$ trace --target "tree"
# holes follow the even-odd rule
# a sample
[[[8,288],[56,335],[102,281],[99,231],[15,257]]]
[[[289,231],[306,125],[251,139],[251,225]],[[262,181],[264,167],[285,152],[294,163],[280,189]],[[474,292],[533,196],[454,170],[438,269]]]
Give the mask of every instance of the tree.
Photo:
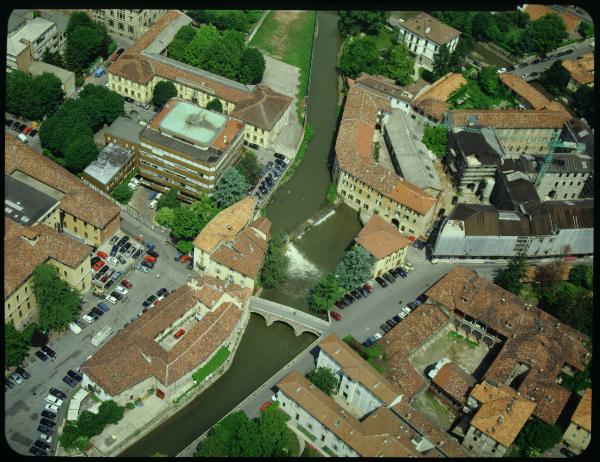
[[[368,35],[376,35],[385,24],[389,13],[385,11],[340,11],[339,27],[342,37],[348,37],[362,32]]]
[[[237,170],[243,175],[248,185],[255,185],[260,177],[262,170],[257,160],[257,156],[255,152],[251,150],[246,150],[245,154],[242,156],[236,166]]]
[[[257,48],[249,47],[244,50],[241,59],[239,70],[238,80],[242,83],[247,84],[256,84],[261,83],[266,66],[265,60],[263,55]]]
[[[82,73],[100,54],[104,38],[95,27],[82,26],[75,29],[67,35],[67,42],[65,56],[66,67],[77,74]]]
[[[491,96],[495,96],[498,92],[500,85],[501,85],[498,73],[496,67],[490,66],[482,69],[479,75],[479,83],[483,91],[487,94]]]
[[[5,362],[7,367],[17,366],[21,364],[26,355],[29,348],[29,344],[21,332],[17,331],[12,322],[10,323],[5,323],[5,341],[4,339],[5,347]]]
[[[184,238],[185,239],[190,239],[196,237],[201,228],[201,223],[197,215],[190,210],[189,206],[185,206],[174,209],[172,222],[171,225],[171,235],[178,239]]]
[[[308,374],[308,379],[321,390],[329,396],[330,396],[336,391],[339,381],[337,376],[329,369],[325,367],[318,367]]]
[[[584,264],[579,264],[572,267],[569,276],[569,281],[574,284],[578,286],[583,287],[589,290],[593,290],[593,266]]]
[[[181,202],[179,202],[177,198],[178,190],[172,187],[168,192],[160,197],[157,202],[157,208],[159,211],[164,207],[175,209],[181,206]]]
[[[80,98],[77,101],[79,111],[88,115],[92,129],[96,131],[105,124],[111,124],[120,116],[124,115],[124,101],[122,96],[115,92],[103,86],[88,84],[83,87],[79,94]]]
[[[475,14],[472,23],[472,37],[478,41],[486,41],[490,38],[488,32],[495,23],[494,15],[490,12],[484,11],[480,11]],[[459,39],[462,40],[463,36]]]
[[[333,304],[333,303],[345,293],[345,289],[342,287],[333,273],[329,273],[328,275],[320,280],[315,287],[311,289],[309,297],[309,307],[313,310],[319,312],[327,311]]]
[[[561,96],[565,94],[570,78],[569,72],[562,66],[561,61],[558,60],[553,62],[551,66],[546,71],[542,73],[541,81],[545,88],[551,93],[556,96]]]
[[[193,249],[193,241],[179,240],[176,247],[178,251],[184,254],[189,254]]]
[[[216,216],[221,210],[220,208],[216,207],[213,198],[206,195],[202,195],[198,200],[193,202],[189,207],[192,212],[197,215],[202,225],[202,228]]]
[[[345,254],[343,258],[336,267],[334,272],[338,279],[339,285],[349,290],[363,284],[371,278],[371,273],[375,260],[372,255],[367,252],[363,247],[357,245]]]
[[[77,318],[79,314],[81,303],[81,296],[78,290],[69,286],[69,284],[59,278],[57,269],[49,264],[45,263],[36,267],[33,273],[33,290],[37,301],[40,325],[42,330],[56,330],[60,331],[66,329],[69,323],[74,322]]]
[[[177,96],[177,90],[175,86],[172,82],[167,80],[168,81],[161,81],[156,84],[154,88],[152,101],[154,105],[158,108],[162,108],[166,102],[172,98]]]
[[[168,47],[168,56],[181,62],[184,58],[185,49],[192,40],[197,32],[196,28],[190,25],[184,25],[176,34],[171,42]]]
[[[45,117],[54,113],[62,103],[64,94],[62,90],[60,80],[52,74],[48,73],[44,73],[40,76],[32,77],[17,69],[7,74],[6,91],[6,106],[8,111],[18,116],[33,120],[41,120]]]
[[[82,137],[79,139],[74,141],[70,144],[67,147],[64,154],[66,168],[75,174],[82,172],[88,165],[98,157],[98,149],[94,142],[93,137]]]
[[[527,31],[526,36],[531,50],[536,52],[545,54],[557,48],[568,36],[565,24],[561,17],[554,13],[549,13],[532,22]]]
[[[446,154],[447,150],[447,130],[443,127],[426,125],[424,131],[422,141],[425,146],[432,152],[440,158],[444,158]]]
[[[351,78],[356,78],[362,71],[370,74],[379,74],[382,66],[382,62],[380,57],[380,53],[376,42],[371,37],[359,37],[345,42],[344,49],[339,65],[340,70],[342,74]]]
[[[222,104],[218,98],[214,98],[207,104],[206,109],[221,113],[223,113],[223,108]]]
[[[60,446],[68,450],[74,449],[77,447],[75,442],[80,436],[80,432],[77,426],[69,421],[68,420],[61,434],[60,439]]]
[[[109,400],[101,403],[99,407],[98,416],[103,425],[112,424],[116,424],[124,417],[125,407],[118,405],[114,400]]]
[[[296,456],[297,454],[287,454],[288,428],[286,424],[286,416],[283,412],[279,411],[273,407],[266,409],[266,410],[255,423],[259,439],[258,444],[260,448],[259,453],[264,457],[273,457]]]
[[[433,71],[434,81],[439,79],[451,71],[452,65],[452,60],[451,53],[447,45],[439,47],[435,53],[433,59]]]
[[[517,255],[511,259],[506,267],[498,272],[494,280],[495,284],[497,284],[515,295],[520,296],[523,288],[523,281],[527,272],[527,266],[526,257],[523,255]]]
[[[221,208],[225,208],[230,206],[244,198],[247,192],[248,186],[244,177],[235,167],[228,167],[223,173],[215,185],[215,192],[213,197],[216,205]]]
[[[545,265],[538,265],[535,276],[536,281],[539,285],[539,289],[542,291],[546,290],[556,283],[562,280],[565,269],[565,263],[563,259],[557,259]]]
[[[119,203],[127,204],[133,195],[134,192],[129,186],[126,182],[122,182],[112,191],[111,196],[116,199]]]
[[[204,70],[209,56],[216,42],[220,40],[220,34],[214,26],[210,25],[201,25],[198,29],[195,35],[183,52],[183,58],[186,63]]]
[[[560,427],[556,425],[551,425],[542,421],[537,418],[533,417],[525,424],[516,439],[516,443],[526,454],[536,450],[543,453],[555,446],[561,439],[563,433]]]
[[[582,21],[578,29],[578,31],[584,38],[588,38],[594,35],[594,25],[586,21]]]
[[[591,336],[592,332],[593,300],[592,294],[588,290],[565,281],[561,281],[543,292],[540,302],[540,306],[561,321],[571,326],[587,335]]]
[[[260,274],[260,284],[265,288],[274,288],[287,280],[287,273],[289,265],[289,257],[286,255],[287,241],[284,231],[280,229],[271,234],[264,262]]]
[[[227,30],[213,43],[213,47],[210,54],[206,58],[204,66],[205,70],[209,71],[233,80],[239,79],[239,73],[241,66],[243,51],[245,47],[243,34],[237,31]]]
[[[49,339],[47,335],[42,332],[38,331],[40,330],[35,329],[32,333],[30,340],[31,346],[36,347],[41,347],[45,346],[48,342]]]
[[[594,121],[594,110],[595,104],[594,93],[594,89],[587,86],[580,86],[576,91],[573,96],[574,102],[574,107],[579,114],[584,118],[591,124],[593,125]]]
[[[76,29],[80,27],[94,27],[94,21],[84,12],[80,11],[78,12],[74,12],[71,16],[70,14],[69,20],[66,31],[67,35],[72,33]]]
[[[104,424],[101,419],[99,414],[97,415],[85,409],[79,417],[77,421],[77,429],[79,434],[84,436],[91,437],[101,434],[104,428]]]
[[[174,209],[169,207],[161,207],[157,212],[154,217],[156,222],[162,226],[169,228],[171,228],[174,216]]]
[[[389,48],[385,53],[385,63],[382,70],[383,75],[393,79],[400,85],[408,85],[413,82],[414,64],[414,60],[410,54],[405,44],[402,42]]]

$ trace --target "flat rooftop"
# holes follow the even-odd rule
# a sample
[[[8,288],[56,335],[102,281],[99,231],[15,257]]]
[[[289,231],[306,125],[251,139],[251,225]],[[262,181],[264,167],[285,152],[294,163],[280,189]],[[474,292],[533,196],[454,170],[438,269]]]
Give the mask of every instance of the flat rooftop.
[[[84,171],[84,174],[95,179],[105,185],[109,184],[112,180],[130,160],[133,156],[133,152],[118,145],[110,143],[101,151],[97,159],[90,164]]]
[[[128,118],[120,116],[104,131],[104,133],[130,142],[139,146],[140,142],[139,137],[141,132],[144,130],[145,126]]]
[[[30,226],[34,224],[51,209],[58,205],[58,200],[51,197],[20,181],[5,175],[5,217],[9,218],[14,221],[24,226]]]
[[[227,121],[227,117],[219,113],[213,112],[186,102],[178,101],[162,119],[159,124],[159,128],[161,132],[189,142],[202,149],[206,149],[211,145],[213,141],[223,129]]]

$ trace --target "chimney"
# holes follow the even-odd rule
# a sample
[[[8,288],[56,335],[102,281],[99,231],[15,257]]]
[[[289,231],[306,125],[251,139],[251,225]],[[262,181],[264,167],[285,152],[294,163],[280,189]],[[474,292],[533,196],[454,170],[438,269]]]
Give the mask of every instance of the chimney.
[[[337,427],[339,427],[341,422],[338,420],[336,420],[335,425]]]
[[[296,392],[300,393],[299,392],[301,391],[301,387],[299,385],[296,389]]]
[[[223,140],[223,144],[227,145],[227,135],[224,135]]]
[[[505,303],[506,301],[505,297],[502,297],[501,300],[502,303]]]
[[[428,26],[425,31],[426,35],[427,34],[431,31],[431,28]]]

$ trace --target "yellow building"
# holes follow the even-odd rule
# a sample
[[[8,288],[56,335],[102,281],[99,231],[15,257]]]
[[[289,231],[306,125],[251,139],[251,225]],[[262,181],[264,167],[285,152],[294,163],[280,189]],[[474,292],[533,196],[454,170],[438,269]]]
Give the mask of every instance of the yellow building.
[[[155,85],[161,81],[171,81],[176,87],[178,97],[204,107],[215,98],[221,102],[224,113],[241,120],[246,124],[245,143],[255,147],[267,147],[287,123],[291,113],[294,109],[293,98],[275,92],[265,85],[246,85],[182,63],[167,57],[165,51],[170,41],[164,37],[174,36],[181,27],[192,22],[191,18],[176,10],[170,10],[144,34],[118,59],[108,68],[108,84],[110,89],[122,95],[143,102],[151,102]]]
[[[34,151],[9,134],[5,134],[5,175],[19,181],[59,202],[58,231],[67,233],[90,245],[98,247],[112,237],[120,228],[120,209],[116,204],[98,194],[88,187],[78,178],[48,158]],[[56,216],[51,216],[45,222],[51,225]]]
[[[574,60],[565,60],[561,62],[562,66],[567,70],[570,76],[570,79],[568,83],[567,88],[572,91],[576,91],[581,86],[585,86],[594,87],[594,53],[587,53]]]
[[[31,322],[37,319],[37,305],[33,291],[33,281],[32,274],[36,267],[44,263],[49,263],[57,268],[59,277],[83,293],[87,292],[91,286],[90,247],[74,240],[44,224],[38,224],[28,228],[22,226],[5,216],[4,257],[4,291],[5,323],[13,323],[17,329],[21,330]]]
[[[93,20],[104,24],[110,34],[122,36],[131,39],[136,39],[145,33],[152,24],[166,13],[167,10],[153,9],[91,9],[90,12]]]
[[[391,111],[390,100],[375,91],[351,83],[337,137],[335,146],[336,156],[333,172],[334,180],[337,185],[337,193],[347,205],[368,215],[377,214],[387,222],[393,224],[404,235],[415,238],[423,236],[433,220],[434,211],[437,201],[434,197],[393,172],[378,164],[374,157],[374,141],[376,137],[376,125],[380,118]]]
[[[355,242],[362,247],[374,257],[376,261],[372,269],[372,278],[379,276],[394,268],[398,267],[405,262],[408,249],[411,243],[409,239],[404,236],[392,225],[387,222],[377,215],[373,215],[366,225],[363,227],[355,239]]]
[[[206,275],[238,284],[242,287],[248,287],[253,290],[265,257],[269,235],[271,223],[267,218],[261,217],[252,221],[257,200],[253,197],[247,197],[222,211],[206,225],[194,240],[194,268],[201,271]]]
[[[579,454],[587,448],[591,440],[591,415],[592,389],[588,387],[585,391],[571,419],[570,423],[563,437],[563,440],[574,454]]]

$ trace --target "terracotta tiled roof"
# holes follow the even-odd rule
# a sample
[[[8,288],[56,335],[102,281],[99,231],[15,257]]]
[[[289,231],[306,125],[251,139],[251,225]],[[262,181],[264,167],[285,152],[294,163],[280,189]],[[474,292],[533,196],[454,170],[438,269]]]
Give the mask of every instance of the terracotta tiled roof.
[[[475,386],[472,395],[481,404],[471,421],[470,424],[505,447],[509,447],[513,442],[535,409],[536,403],[517,395],[515,390],[503,384],[496,386],[484,382]]]
[[[228,118],[225,126],[221,133],[215,139],[212,144],[212,147],[221,151],[225,150],[226,147],[231,144],[237,134],[244,128],[244,124],[238,120]]]
[[[459,36],[461,32],[442,22],[441,22],[424,12],[420,12],[420,13],[404,21],[399,26],[410,31],[419,36],[432,41],[439,45],[444,45],[451,41],[455,38]]]
[[[329,334],[318,346],[329,355],[334,361],[338,363],[343,370],[354,382],[358,382],[367,388],[370,392],[381,400],[384,404],[389,405],[402,393],[396,386],[389,382],[348,345],[335,334]]]
[[[400,388],[405,396],[403,400],[410,399],[417,391],[426,386],[427,382],[420,372],[413,367],[408,358],[410,353],[425,342],[430,336],[435,334],[449,318],[438,308],[428,304],[419,306],[396,327],[387,334],[383,340],[384,349],[387,357],[388,369],[385,375],[388,380]]]
[[[196,237],[193,242],[195,246],[207,253],[212,253],[217,247],[221,241],[232,241],[244,228],[249,223],[253,216],[256,204],[256,198],[252,197],[247,197],[221,211],[206,225]]]
[[[505,338],[504,346],[484,375],[500,383],[505,383],[520,363],[526,365],[531,369],[517,390],[525,396],[533,398],[538,405],[535,410],[535,416],[551,424],[555,424],[571,393],[556,382],[561,369],[566,363],[582,371],[590,356],[584,344],[590,340],[587,336],[564,324],[560,323],[557,319],[536,307],[526,305],[522,299],[487,280],[478,276],[475,272],[458,265],[426,292],[428,299],[442,305],[450,311],[458,311],[475,319]]]
[[[396,251],[408,246],[411,242],[404,236],[392,225],[388,223],[378,215],[373,215],[367,223],[361,230],[354,241],[361,246],[377,259],[382,259]]]
[[[432,382],[447,393],[459,403],[464,405],[467,401],[468,394],[471,388],[475,384],[476,380],[455,363],[451,362],[444,365],[437,373],[433,379]]]
[[[581,22],[580,18],[568,12],[556,10],[546,5],[538,4],[525,4],[523,9],[530,17],[532,21],[534,21],[549,13],[553,13],[561,17],[565,23],[566,31],[570,34],[574,32]]]
[[[357,83],[363,86],[381,93],[386,96],[390,96],[410,103],[421,90],[429,85],[425,80],[419,79],[410,85],[404,86],[397,85],[394,80],[381,75],[375,76],[362,72],[356,80]]]
[[[500,74],[500,78],[505,85],[525,100],[536,110],[547,109],[550,102],[545,96],[517,74],[507,73]]]
[[[561,64],[569,73],[572,79],[573,79],[582,85],[587,85],[594,82],[594,53],[587,53],[574,60],[564,60]]]
[[[141,53],[171,24],[184,14],[175,10],[170,10],[143,35],[118,59],[108,68],[108,72],[138,83],[146,84],[156,76],[176,82],[189,82],[216,96],[236,105],[231,115],[259,128],[270,130],[293,101],[293,98],[279,94],[264,85],[258,85],[253,89],[226,83],[227,79],[205,72],[193,72],[193,68],[181,64],[162,56],[153,56]]]
[[[253,279],[257,278],[263,263],[267,249],[268,237],[268,231],[264,240],[261,235],[254,229],[253,223],[238,234],[231,244],[222,244],[215,250],[211,256],[212,260]],[[263,223],[263,229],[267,225]]]
[[[263,216],[262,216],[254,220],[251,224],[251,226],[262,232],[263,234],[268,235],[269,235],[272,223],[269,219]]]
[[[592,389],[588,387],[585,391],[571,419],[572,422],[586,430],[590,433],[592,430],[592,423],[591,419],[592,407]]]
[[[29,228],[25,228],[19,224],[5,217],[4,254],[4,292],[5,300],[30,277],[37,266],[44,263],[51,258],[71,268],[77,268],[90,254],[91,248],[43,224],[36,225]]]
[[[376,163],[372,154],[373,148],[373,138],[379,109],[387,112],[391,111],[389,100],[375,92],[355,84],[350,89],[345,103],[343,115],[338,132],[335,149],[337,159],[341,168],[364,182],[375,190],[387,196],[397,202],[422,214],[426,214],[436,203],[436,199],[399,176]]]
[[[420,110],[438,120],[442,120],[447,108],[446,102],[452,93],[467,83],[466,79],[460,74],[450,72],[436,81],[427,89],[423,92],[415,99],[415,104]]]
[[[96,227],[102,229],[121,213],[119,207],[109,200],[96,193],[65,169],[46,157],[34,151],[9,134],[5,134],[5,174],[10,176],[14,171],[20,171],[65,194],[60,201],[59,209]]]
[[[298,372],[294,369],[276,385],[280,390],[333,433],[341,440],[363,457],[377,457],[381,456],[396,457],[406,457],[419,455],[410,442],[413,432],[405,433],[401,427],[401,423],[388,409],[381,407],[376,410],[362,422],[343,409],[332,399],[315,386]]]
[[[526,129],[560,129],[571,117],[567,111],[547,110],[538,110],[499,109],[497,110],[455,110],[449,112],[455,127],[465,127],[471,125],[470,121],[472,120],[474,126],[481,127],[494,127],[498,129],[507,129],[511,128]]]
[[[95,354],[82,365],[82,371],[110,395],[114,396],[136,385],[149,377],[154,376],[166,388],[210,358],[230,336],[240,319],[251,294],[250,289],[244,289],[239,286],[212,278],[200,276],[178,289],[151,310],[119,332],[99,349]],[[187,328],[184,336],[168,351],[154,340],[162,332],[167,331],[175,321],[194,307],[198,307],[198,311],[203,317]],[[221,297],[226,293],[234,299],[235,303],[229,302],[222,299],[211,307],[202,307],[203,302],[215,295],[215,291],[220,292]]]

